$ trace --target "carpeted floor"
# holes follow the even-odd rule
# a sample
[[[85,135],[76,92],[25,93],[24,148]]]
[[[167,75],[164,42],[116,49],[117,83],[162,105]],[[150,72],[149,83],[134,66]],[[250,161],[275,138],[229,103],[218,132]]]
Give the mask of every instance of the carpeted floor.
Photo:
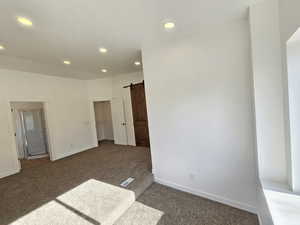
[[[259,224],[257,216],[253,214],[234,208],[215,202],[199,197],[154,183],[154,184],[147,189],[127,211],[114,225],[257,225]]]
[[[102,143],[100,147],[54,162],[45,160],[35,163],[26,162],[26,168],[20,173],[0,180],[0,225],[16,224],[37,225],[53,224],[66,225],[84,224],[99,225],[99,220],[84,216],[90,213],[91,208],[85,208],[85,201],[89,198],[93,198],[92,202],[99,202],[98,198],[104,190],[100,183],[111,184],[118,187],[120,182],[130,176],[135,177],[136,181],[127,188],[134,191],[138,195],[142,191],[138,189],[145,182],[143,178],[149,176],[151,164],[149,148],[120,146],[109,143]],[[114,225],[258,225],[257,217],[252,214],[227,206],[154,183],[137,200]],[[61,215],[63,210],[73,213],[75,223],[69,221],[69,217],[62,218],[49,215],[44,212],[50,212],[54,215]],[[71,203],[76,200],[77,211],[69,207],[65,202]],[[13,222],[27,216],[27,221],[23,223]],[[81,199],[84,207],[80,205]],[[48,218],[41,221],[40,218]]]
[[[149,175],[151,166],[149,149],[141,147],[120,146],[107,143],[103,143],[99,148],[89,150],[58,161],[52,162],[45,160],[36,164],[33,160],[31,166],[29,161],[23,170],[18,174],[6,178],[0,179],[0,225],[7,225],[27,214],[52,201],[56,201],[57,197],[83,184],[92,179],[117,186],[125,179],[131,176],[136,178],[135,182],[128,188],[139,194],[139,181],[144,182],[144,177]],[[35,225],[43,225],[42,220],[41,223]]]
[[[21,164],[21,168],[24,170],[35,167],[39,167],[46,163],[49,163],[50,161],[49,157],[44,157],[46,158],[41,158],[32,160],[22,159],[20,160]]]

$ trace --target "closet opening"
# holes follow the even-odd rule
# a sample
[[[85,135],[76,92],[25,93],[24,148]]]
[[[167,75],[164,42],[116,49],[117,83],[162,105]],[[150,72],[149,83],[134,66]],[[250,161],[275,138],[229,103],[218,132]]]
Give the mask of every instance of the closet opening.
[[[114,138],[113,125],[112,116],[111,105],[110,101],[99,101],[94,103],[95,120],[96,126],[96,131],[97,135],[98,145],[100,145],[105,142],[108,143],[114,143]]]

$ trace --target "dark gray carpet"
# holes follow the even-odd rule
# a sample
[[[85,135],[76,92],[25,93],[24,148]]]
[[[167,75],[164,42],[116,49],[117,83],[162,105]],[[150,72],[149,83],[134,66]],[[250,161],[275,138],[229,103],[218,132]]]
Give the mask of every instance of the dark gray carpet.
[[[0,180],[0,225],[7,225],[32,212],[47,203],[57,201],[57,197],[86,182],[93,179],[118,186],[120,182],[130,176],[136,177],[136,181],[129,186],[129,189],[134,191],[138,195],[143,191],[143,187],[148,186],[151,179],[149,178],[151,165],[150,160],[150,151],[146,148],[121,146],[104,143],[100,148],[94,149],[54,162],[43,160],[32,162],[25,162],[25,169],[20,173]],[[146,190],[118,221],[115,225],[258,225],[257,217],[252,214],[230,207],[185,193],[157,184],[153,184],[150,188]],[[81,215],[84,220],[84,224],[100,224],[91,219]],[[46,223],[41,220],[39,224],[34,223],[28,225],[42,225]],[[68,223],[62,221],[62,225]],[[80,215],[80,212],[73,212]]]
[[[127,211],[114,225],[257,225],[259,224],[257,216],[253,214],[215,202],[202,198],[154,183],[151,187],[147,189]]]
[[[125,179],[131,176],[136,178],[135,182],[130,185],[129,189],[134,191],[138,195],[142,190],[143,185],[148,185],[150,179],[147,179],[150,173],[150,153],[148,148],[138,147],[121,146],[109,144],[103,144],[98,148],[89,150],[58,161],[52,162],[45,160],[29,161],[22,164],[26,167],[20,173],[6,178],[0,179],[0,225],[7,225],[47,203],[52,201],[56,201],[57,197],[70,190],[92,179],[100,181],[117,186]],[[35,225],[44,225],[42,221]]]

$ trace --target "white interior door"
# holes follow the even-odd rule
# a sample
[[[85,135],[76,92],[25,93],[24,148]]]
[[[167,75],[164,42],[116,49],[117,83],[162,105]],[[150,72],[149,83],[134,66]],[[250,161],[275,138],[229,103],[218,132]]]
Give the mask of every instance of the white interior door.
[[[37,155],[46,154],[47,153],[47,149],[45,133],[45,129],[43,125],[43,119],[42,110],[33,110],[29,111],[24,111],[22,112],[23,116],[23,121],[26,140],[26,147],[28,156],[33,156]]]
[[[126,127],[126,123],[124,109],[124,105],[123,100],[118,98],[114,98],[111,102],[112,116],[113,124],[113,128],[114,138],[115,144],[126,145],[128,144],[127,137]]]
[[[133,119],[132,108],[131,95],[130,88],[123,88],[124,104],[125,118],[126,122],[126,126],[128,145],[136,146],[135,137],[135,133]]]

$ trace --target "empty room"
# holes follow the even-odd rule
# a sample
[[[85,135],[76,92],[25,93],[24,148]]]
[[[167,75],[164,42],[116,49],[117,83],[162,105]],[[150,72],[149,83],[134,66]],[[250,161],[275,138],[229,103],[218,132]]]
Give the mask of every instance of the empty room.
[[[111,0],[70,1],[2,0],[0,4],[0,225],[300,225],[300,141],[299,104],[300,66],[300,2],[296,0],[211,0],[165,1],[133,0],[129,1]]]

